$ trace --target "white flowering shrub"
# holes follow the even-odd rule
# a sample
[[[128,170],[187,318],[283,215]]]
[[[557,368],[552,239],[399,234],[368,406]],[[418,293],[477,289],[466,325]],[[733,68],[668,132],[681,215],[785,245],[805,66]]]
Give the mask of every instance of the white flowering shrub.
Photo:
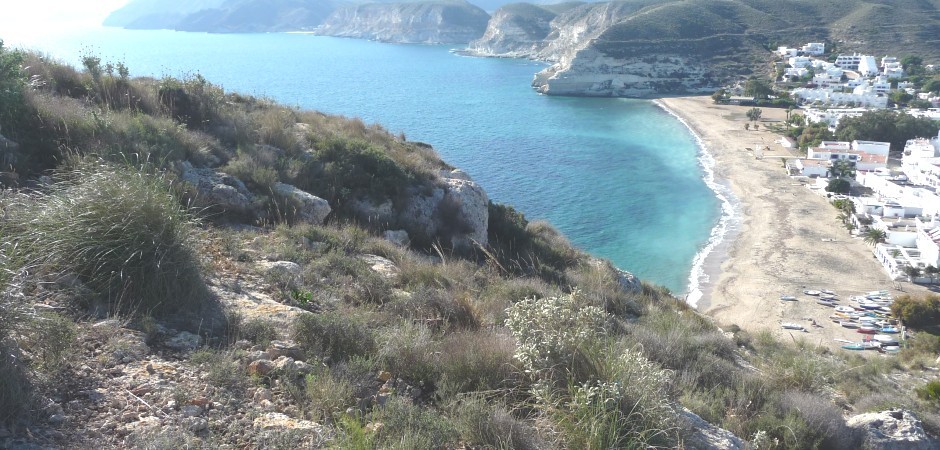
[[[576,291],[570,294],[539,299],[532,298],[521,301],[508,308],[506,324],[519,343],[515,357],[521,362],[528,373],[535,374],[567,364],[572,356],[580,347],[596,345],[605,334],[605,325],[609,316],[604,310],[595,306],[584,306],[580,292]]]

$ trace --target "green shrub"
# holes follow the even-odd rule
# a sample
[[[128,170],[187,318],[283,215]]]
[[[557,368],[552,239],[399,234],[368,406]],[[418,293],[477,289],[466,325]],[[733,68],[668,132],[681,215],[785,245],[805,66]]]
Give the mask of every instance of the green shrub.
[[[546,441],[540,436],[536,428],[527,422],[513,417],[504,407],[490,405],[480,397],[474,396],[460,401],[452,415],[461,438],[467,443],[497,449],[533,450],[551,448]]]
[[[413,384],[419,385],[424,388],[433,387],[440,378],[440,367],[438,363],[438,344],[433,340],[431,331],[426,325],[407,322],[402,322],[399,326],[386,330],[382,336],[377,359],[381,367],[385,368],[393,374]]]
[[[231,390],[237,390],[242,389],[248,386],[249,380],[244,368],[236,359],[236,353],[229,351],[204,348],[193,352],[190,357],[190,362],[200,368],[206,375],[205,381],[212,385]]]
[[[353,388],[347,381],[334,377],[325,367],[306,376],[304,382],[304,407],[314,420],[335,420],[346,408],[354,403]]]
[[[441,385],[447,385],[450,392],[457,393],[476,391],[486,391],[511,386],[517,377],[513,356],[515,351],[515,343],[511,336],[491,331],[476,331],[474,332],[459,332],[448,334],[441,340],[439,365],[441,374]]]
[[[456,429],[444,416],[435,411],[417,406],[398,397],[392,397],[383,407],[375,409],[369,418],[374,422],[380,422],[385,424],[377,434],[376,439],[378,448],[417,449],[445,448],[450,444],[455,444],[458,436]]]
[[[507,310],[506,325],[518,341],[516,356],[527,372],[538,377],[544,375],[553,376],[553,372],[564,374],[574,372],[582,372],[582,368],[576,367],[579,362],[579,356],[592,351],[606,333],[607,314],[600,307],[583,305],[581,293],[577,291],[569,294],[541,299],[527,299],[516,303]]]
[[[375,351],[376,347],[372,331],[368,325],[355,316],[336,312],[329,312],[320,314],[304,314],[298,317],[294,324],[292,337],[307,353],[321,357],[328,357],[334,362],[343,361],[358,356],[369,356]]]
[[[189,311],[203,304],[208,295],[195,249],[195,221],[180,205],[160,175],[102,164],[96,167],[84,167],[58,183],[47,193],[19,204],[8,224],[14,240],[24,247],[41,274],[54,277],[75,275],[111,312],[154,311],[179,314],[180,310]]]
[[[162,177],[141,171],[102,164],[80,168],[52,187],[48,193],[22,200],[11,209],[6,226],[8,234],[24,251],[38,273],[49,277],[76,276],[110,312],[156,312],[177,314],[200,307],[209,298],[195,248],[195,222],[191,215],[182,208]]]
[[[906,295],[899,296],[891,306],[892,313],[907,325],[913,327],[920,328],[940,325],[940,296],[929,294],[923,298],[919,298]]]
[[[937,403],[940,402],[940,381],[933,380],[920,387],[915,390],[917,394],[921,399]]]

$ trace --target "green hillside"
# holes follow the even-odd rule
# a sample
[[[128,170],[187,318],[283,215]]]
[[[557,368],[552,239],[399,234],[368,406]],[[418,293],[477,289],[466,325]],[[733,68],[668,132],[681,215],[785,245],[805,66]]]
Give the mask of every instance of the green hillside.
[[[484,236],[467,246],[454,239],[470,232],[469,181],[438,158],[432,147],[357,120],[292,108],[224,90],[199,76],[183,79],[131,78],[127,68],[86,54],[82,71],[35,53],[10,52],[0,44],[0,182],[0,394],[0,445],[63,448],[651,448],[702,448],[735,437],[712,428],[706,437],[688,410],[750,442],[782,448],[861,448],[864,433],[847,425],[844,416],[896,406],[916,410],[928,431],[940,431],[940,410],[926,381],[940,344],[924,332],[896,359],[834,354],[810,341],[776,342],[770,333],[750,333],[731,323],[722,330],[662,288],[646,284],[577,249],[547,223],[529,220],[508,205],[485,204]]]

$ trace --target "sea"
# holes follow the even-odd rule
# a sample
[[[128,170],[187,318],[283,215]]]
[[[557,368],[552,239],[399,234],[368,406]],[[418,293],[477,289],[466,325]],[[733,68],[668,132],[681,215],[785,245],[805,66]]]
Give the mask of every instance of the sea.
[[[713,161],[687,125],[650,100],[539,96],[530,86],[532,78],[545,64],[528,60],[466,57],[452,52],[460,46],[402,45],[292,33],[222,34],[96,28],[28,36],[2,36],[8,46],[33,49],[79,67],[83,55],[99,56],[103,63],[125,63],[133,76],[186,77],[199,74],[228,91],[267,97],[291,106],[362,119],[367,123],[378,123],[395,134],[404,133],[408,140],[430,143],[445,161],[468,172],[485,189],[492,200],[514,206],[532,220],[546,220],[563,232],[574,245],[646,280],[664,286],[694,304],[709,281],[705,259],[722,240],[731,210],[723,189],[710,172]]]

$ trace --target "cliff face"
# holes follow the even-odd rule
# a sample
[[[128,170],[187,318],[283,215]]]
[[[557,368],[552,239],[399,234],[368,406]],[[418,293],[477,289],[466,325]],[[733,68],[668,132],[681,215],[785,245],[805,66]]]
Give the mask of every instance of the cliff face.
[[[940,29],[940,21],[923,11],[937,12],[936,1],[900,0],[891,14],[888,7],[873,0],[818,1],[802,0],[700,0],[695,2],[668,0],[625,0],[615,2],[574,5],[563,10],[553,9],[557,14],[550,22],[550,32],[539,42],[538,38],[545,30],[533,27],[540,22],[533,16],[520,13],[519,5],[510,5],[495,13],[485,36],[471,44],[467,53],[488,56],[522,56],[555,63],[535,76],[533,85],[539,92],[556,95],[649,97],[677,94],[710,92],[729,82],[767,69],[771,57],[769,49],[778,43],[791,45],[811,41],[836,43],[839,52],[859,51],[877,54],[918,54],[926,58],[937,57],[940,47],[929,43]],[[520,20],[531,28],[520,27]]]
[[[467,50],[469,54],[481,56],[512,57],[534,57],[543,46],[546,38],[552,30],[551,21],[556,17],[556,13],[531,4],[515,4],[498,9],[490,19],[486,31],[482,37],[470,43]]]
[[[370,39],[384,42],[433,44],[440,43],[465,43],[482,36],[486,28],[489,17],[482,9],[461,1],[452,2],[426,2],[369,4],[339,8],[331,14],[315,33],[321,35]]]

